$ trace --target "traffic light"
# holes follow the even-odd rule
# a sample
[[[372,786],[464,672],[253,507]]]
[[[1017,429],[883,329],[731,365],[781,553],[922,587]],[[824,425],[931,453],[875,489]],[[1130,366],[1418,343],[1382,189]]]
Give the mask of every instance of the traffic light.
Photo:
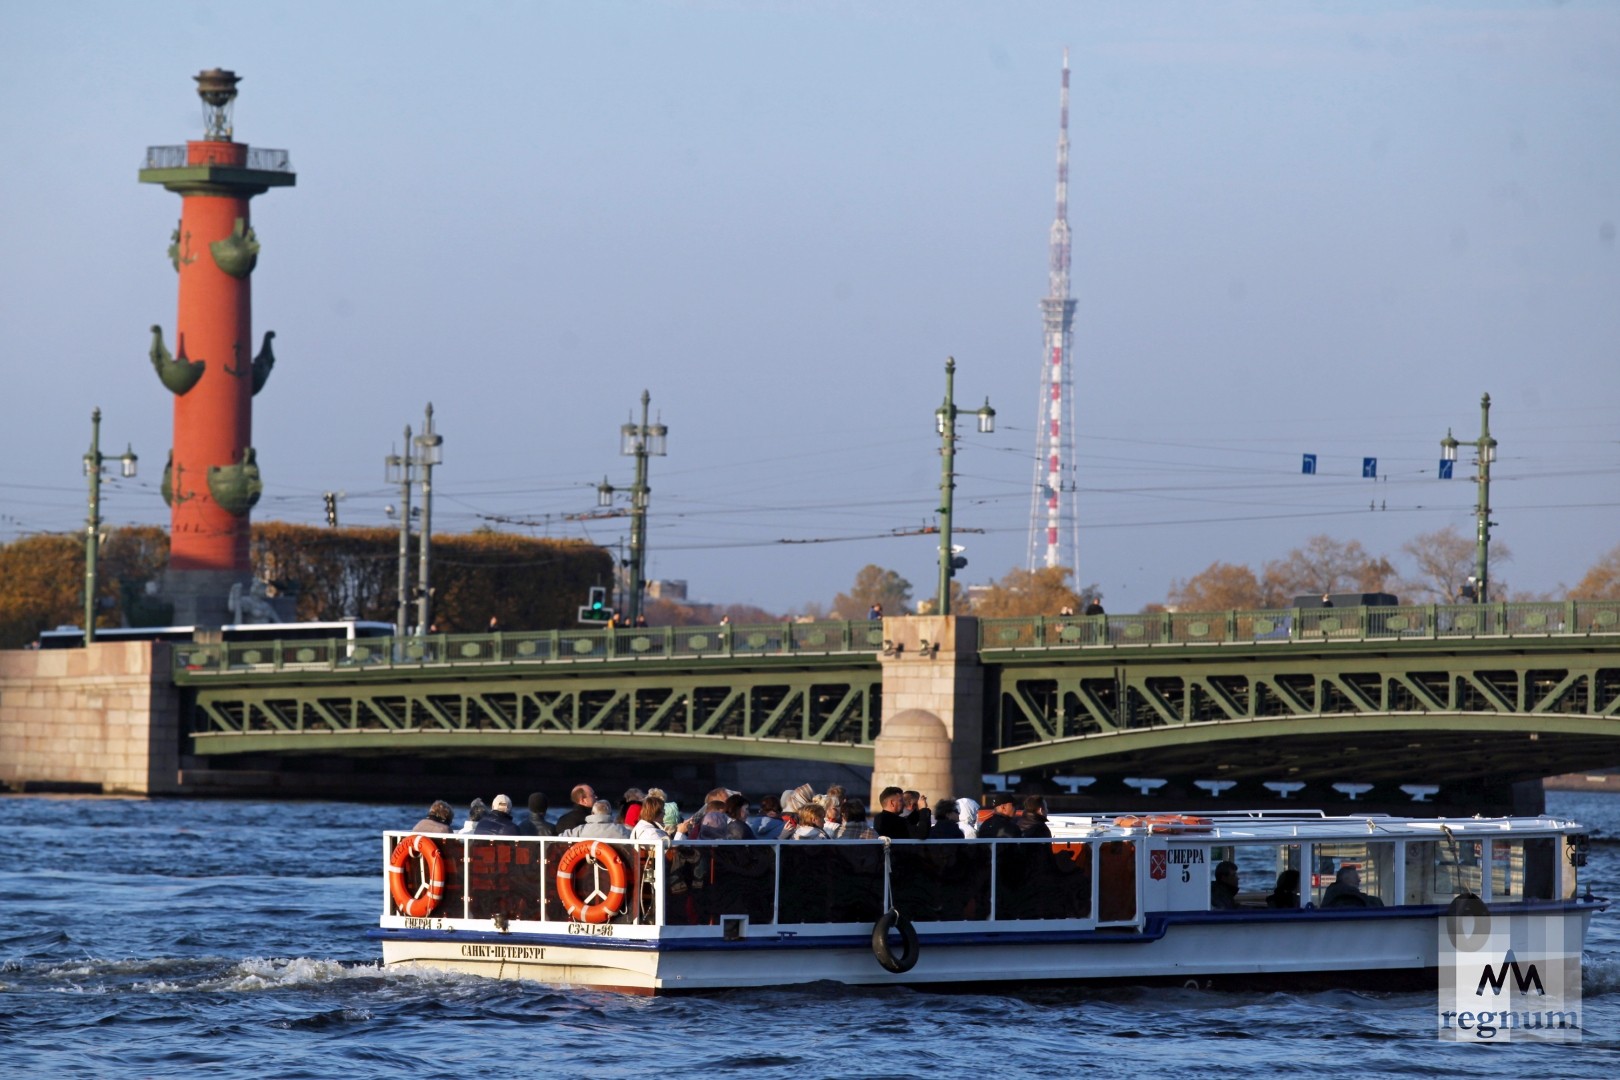
[[[325,511],[326,521],[329,527],[337,527],[338,523],[337,510],[337,500],[336,493],[328,491],[324,493]]]
[[[587,604],[580,607],[578,613],[578,621],[582,623],[606,623],[609,619],[611,614],[607,607],[607,591],[605,587],[598,586],[589,588]]]

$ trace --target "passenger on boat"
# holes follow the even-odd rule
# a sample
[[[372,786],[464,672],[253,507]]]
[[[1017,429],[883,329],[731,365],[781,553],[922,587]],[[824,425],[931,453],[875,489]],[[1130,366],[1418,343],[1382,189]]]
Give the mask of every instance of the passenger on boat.
[[[874,826],[879,835],[891,839],[925,839],[932,825],[932,815],[925,805],[917,805],[910,814],[904,812],[904,791],[898,787],[890,786],[882,790],[879,795],[880,812],[876,815]],[[926,799],[920,799],[921,803],[926,804]]]
[[[504,794],[497,794],[489,810],[478,822],[473,830],[474,835],[518,835],[519,831],[511,813],[512,805],[510,798]]]
[[[1362,892],[1360,888],[1361,880],[1358,867],[1347,865],[1339,868],[1336,874],[1335,882],[1326,889],[1323,895],[1322,908],[1380,908],[1385,906],[1380,898]]]
[[[781,793],[780,804],[784,820],[790,827],[797,823],[798,812],[804,806],[809,804],[813,798],[814,792],[809,784],[803,784],[796,788],[785,790]]]
[[[437,800],[431,804],[426,816],[414,826],[411,831],[419,833],[448,834],[452,832],[451,825],[453,811],[449,804],[442,800]]]
[[[1015,815],[1016,807],[1016,799],[1011,793],[1001,792],[992,797],[993,813],[978,826],[976,836],[982,839],[1015,838],[1021,836]]]
[[[676,827],[675,842],[703,840],[712,841],[725,839],[727,826],[731,820],[724,810],[724,804],[717,801],[706,811],[682,822]]]
[[[962,797],[957,799],[955,803],[958,815],[956,823],[963,838],[972,839],[976,837],[980,808],[979,804],[971,798]]]
[[[641,789],[632,787],[625,792],[620,803],[621,823],[632,829],[639,819],[646,794]]]
[[[585,838],[612,839],[625,839],[630,837],[630,830],[615,821],[611,804],[604,800],[599,799],[593,804],[591,812],[580,825],[562,832],[561,835]]]
[[[536,792],[529,794],[527,802],[529,814],[526,819],[518,823],[519,834],[533,836],[555,836],[554,827],[545,818],[550,805],[544,793]]]
[[[1278,874],[1274,890],[1266,899],[1267,906],[1271,908],[1286,909],[1298,909],[1300,897],[1299,891],[1300,875],[1298,869],[1285,869]]]
[[[638,842],[655,842],[668,839],[668,835],[664,830],[661,823],[664,815],[665,805],[663,798],[655,795],[648,795],[642,804],[642,813],[631,830],[631,839]]]
[[[853,797],[846,800],[843,804],[844,821],[834,834],[834,839],[845,840],[864,840],[881,838],[868,822],[867,810],[863,801]]]
[[[844,801],[842,796],[835,796],[829,793],[819,797],[817,801],[824,809],[826,821],[826,827],[830,835],[835,834],[844,822]]]
[[[458,834],[471,834],[475,832],[477,824],[488,811],[488,807],[482,798],[474,798],[470,804],[468,816],[461,828],[457,830]]]
[[[781,817],[781,802],[775,795],[767,795],[760,798],[759,813],[747,819],[756,836],[761,839],[779,839],[785,827]]]
[[[790,830],[785,830],[782,839],[787,840],[827,840],[828,836],[825,830],[825,819],[823,807],[813,804],[809,804],[799,809],[799,824]]]
[[[594,789],[589,784],[581,784],[574,787],[570,794],[571,808],[560,817],[555,824],[557,835],[569,835],[571,830],[583,824],[592,811],[592,807],[596,800]]]
[[[1025,838],[1051,838],[1052,834],[1047,823],[1045,799],[1038,795],[1030,795],[1024,800],[1022,815],[1017,818],[1019,835]]]
[[[728,827],[726,838],[731,839],[739,838],[752,840],[758,838],[747,821],[749,806],[747,797],[740,793],[734,793],[726,801],[726,813],[732,824],[741,826],[742,836],[733,836],[734,830]]]
[[[1237,899],[1240,889],[1237,865],[1227,859],[1217,864],[1210,890],[1210,905],[1212,910],[1236,910],[1239,906]]]
[[[965,838],[960,823],[960,810],[958,802],[945,798],[938,799],[934,822],[927,835],[928,839],[958,840]]]

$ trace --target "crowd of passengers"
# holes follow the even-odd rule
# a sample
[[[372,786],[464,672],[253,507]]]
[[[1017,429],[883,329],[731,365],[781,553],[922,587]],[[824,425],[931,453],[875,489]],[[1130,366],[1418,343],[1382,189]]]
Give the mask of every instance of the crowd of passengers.
[[[870,814],[864,801],[836,784],[820,795],[808,784],[763,797],[755,805],[744,794],[721,787],[708,792],[702,808],[687,817],[661,788],[628,789],[616,804],[599,796],[590,784],[579,784],[571,790],[569,808],[553,820],[546,794],[529,794],[527,816],[515,816],[510,796],[499,794],[490,802],[474,798],[459,829],[454,826],[454,811],[445,800],[435,801],[413,832],[494,836],[547,836],[679,842],[733,840],[904,840],[998,838],[1050,838],[1046,802],[1036,794],[1020,799],[1006,792],[993,796],[985,809],[972,798],[942,799],[933,808],[919,792],[889,786],[879,793],[877,813]]]
[[[630,789],[614,804],[583,783],[572,790],[567,811],[554,816],[543,792],[529,796],[527,815],[514,815],[510,798],[499,794],[487,805],[476,799],[458,829],[448,803],[436,801],[414,831],[493,837],[527,835],[669,843],[666,906],[670,923],[709,923],[722,913],[746,914],[756,921],[808,922],[871,921],[881,913],[885,856],[871,845],[840,845],[838,840],[922,840],[935,842],[892,853],[894,903],[916,919],[987,918],[992,879],[989,847],[960,843],[979,838],[1051,838],[1046,805],[1040,796],[994,795],[984,809],[973,799],[941,799],[935,808],[920,793],[890,786],[879,793],[877,813],[870,815],[864,801],[835,786],[819,795],[807,784],[751,802],[745,795],[722,787],[711,790],[698,811],[685,815],[661,789]],[[1090,912],[1090,864],[1056,856],[1050,844],[1002,850],[995,882],[997,911],[1002,918],[1086,917]],[[782,866],[795,885],[774,890],[772,856],[757,846],[724,844],[734,840],[769,840],[794,845],[793,861]],[[534,898],[524,897],[506,915],[520,917]],[[643,912],[650,901],[638,897]]]

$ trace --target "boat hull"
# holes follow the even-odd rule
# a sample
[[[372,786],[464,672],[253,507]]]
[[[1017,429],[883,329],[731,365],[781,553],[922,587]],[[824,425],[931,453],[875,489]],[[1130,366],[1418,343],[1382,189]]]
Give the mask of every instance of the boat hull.
[[[916,964],[903,974],[890,973],[873,956],[870,930],[815,935],[769,932],[730,942],[689,938],[585,939],[543,934],[379,930],[385,967],[413,966],[482,976],[648,994],[773,986],[826,980],[854,986],[901,985],[951,988],[993,984],[1165,983],[1203,987],[1324,986],[1395,990],[1436,986],[1442,928],[1440,912],[1387,910],[1150,917],[1143,932],[922,930]],[[1581,942],[1591,915],[1590,909],[1564,911],[1566,941]]]

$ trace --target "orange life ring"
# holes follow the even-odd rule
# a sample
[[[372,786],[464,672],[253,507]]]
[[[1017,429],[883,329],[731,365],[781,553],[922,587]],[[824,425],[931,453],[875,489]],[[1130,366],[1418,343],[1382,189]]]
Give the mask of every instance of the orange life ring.
[[[443,857],[436,843],[425,835],[416,834],[402,838],[392,853],[388,869],[391,894],[397,909],[408,917],[421,918],[430,915],[437,907],[443,896],[445,881]],[[423,859],[422,882],[414,896],[406,889],[403,866],[414,853]]]
[[[1206,831],[1212,827],[1211,819],[1192,815],[1174,814],[1142,816],[1131,815],[1116,817],[1114,823],[1117,827],[1128,828],[1144,827],[1149,833],[1174,833],[1196,831]]]
[[[582,841],[571,846],[563,855],[557,866],[556,885],[559,897],[570,918],[587,923],[605,923],[624,906],[628,890],[628,876],[624,859],[615,848],[600,841]],[[609,889],[604,894],[597,884],[587,899],[581,899],[575,887],[573,873],[586,860],[605,868],[609,875]]]

